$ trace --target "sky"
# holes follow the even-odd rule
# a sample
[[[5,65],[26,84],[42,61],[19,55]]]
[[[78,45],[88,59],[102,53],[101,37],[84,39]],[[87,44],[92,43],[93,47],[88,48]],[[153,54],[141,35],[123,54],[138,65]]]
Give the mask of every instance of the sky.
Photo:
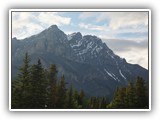
[[[12,12],[12,37],[16,37],[19,39],[21,39],[37,34],[52,25],[55,24],[63,31],[67,34],[70,34],[74,32],[81,32],[83,36],[84,35],[93,35],[97,36],[102,39],[102,41],[106,43],[108,47],[112,49],[114,53],[127,60],[127,62],[134,64],[138,64],[147,69],[148,69],[148,12],[134,12],[132,11],[128,12],[122,11],[124,12],[117,11],[119,12]]]

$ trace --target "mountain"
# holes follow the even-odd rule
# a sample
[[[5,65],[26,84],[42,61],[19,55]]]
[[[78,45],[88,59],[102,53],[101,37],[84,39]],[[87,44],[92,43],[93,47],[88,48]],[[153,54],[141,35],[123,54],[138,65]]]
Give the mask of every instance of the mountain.
[[[87,95],[92,96],[101,96],[112,97],[113,94],[117,86],[123,86],[127,85],[130,80],[135,80],[136,77],[139,76],[143,77],[147,82],[149,78],[148,74],[148,70],[136,64],[131,64],[127,63],[125,59],[123,59],[117,55],[104,43],[103,43],[101,39],[95,36],[89,35],[82,36],[81,32],[74,33],[67,35],[62,31],[55,25],[53,25],[36,35],[26,38],[22,40],[18,40],[17,38],[12,38],[12,76],[13,80],[16,77],[18,69],[22,64],[24,55],[27,51],[30,56],[32,64],[36,62],[38,58],[40,58],[44,67],[47,68],[53,63],[57,65],[58,69],[58,77],[64,75],[67,82],[71,84],[74,88],[78,90],[83,89]]]

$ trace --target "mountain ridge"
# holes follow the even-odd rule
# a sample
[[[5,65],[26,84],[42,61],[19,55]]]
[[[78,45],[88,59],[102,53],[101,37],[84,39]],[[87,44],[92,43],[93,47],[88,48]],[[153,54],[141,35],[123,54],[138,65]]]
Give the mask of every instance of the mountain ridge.
[[[45,68],[49,68],[49,65],[53,63],[57,65],[59,73],[58,77],[59,76],[64,75],[68,83],[72,83],[77,90],[83,89],[89,95],[102,96],[112,96],[112,94],[115,90],[117,86],[123,86],[127,85],[130,80],[134,80],[138,76],[140,76],[147,80],[148,80],[148,70],[138,65],[134,65],[126,62],[126,60],[121,58],[117,55],[104,43],[103,43],[101,39],[95,36],[89,35],[82,36],[81,32],[77,32],[67,36],[64,32],[59,29],[57,25],[53,25],[48,28],[37,34],[27,38],[20,40],[16,38],[12,38],[12,77],[14,78],[17,73],[18,69],[17,68],[22,64],[24,53],[27,51],[33,61],[31,64],[34,64],[38,58],[40,58]]]

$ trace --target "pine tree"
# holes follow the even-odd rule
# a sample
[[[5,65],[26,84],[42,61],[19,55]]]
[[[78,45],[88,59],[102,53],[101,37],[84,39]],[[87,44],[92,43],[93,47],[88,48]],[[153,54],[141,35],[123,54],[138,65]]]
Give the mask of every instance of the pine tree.
[[[65,81],[64,74],[61,78],[61,79],[57,87],[57,100],[58,98],[56,106],[58,108],[66,108],[66,90],[67,90],[65,86]]]
[[[81,105],[83,107],[84,100],[85,94],[83,90],[80,91],[78,102],[80,106]]]
[[[148,104],[149,102],[148,103],[149,100],[147,87],[145,85],[145,80],[144,82],[143,78],[139,77],[137,77],[136,83],[135,88],[136,86],[136,96],[137,100],[136,105],[137,108],[145,108],[149,106]]]
[[[31,69],[31,73],[30,88],[30,101],[29,99],[30,103],[30,107],[33,108],[39,109],[41,108],[45,108],[46,100],[47,91],[46,93],[47,83],[46,78],[44,72],[44,68],[43,70],[42,65],[40,59],[39,59],[36,65],[33,65]]]
[[[126,88],[124,87],[120,88],[117,88],[114,96],[112,102],[106,107],[109,108],[125,108],[125,102]]]
[[[12,83],[11,96],[12,94],[11,98],[12,96],[12,103],[11,101],[12,107],[17,108],[28,108],[29,93],[28,93],[30,77],[30,69],[29,62],[30,62],[29,58],[28,53],[25,53],[25,56],[23,60],[23,64],[19,70],[19,74],[18,75],[17,80],[16,80],[13,82]]]
[[[48,108],[56,108],[57,100],[57,76],[56,76],[58,71],[57,70],[56,65],[54,64],[52,64],[48,71],[48,76],[47,74],[48,80],[48,84],[49,82],[48,87],[48,98],[47,96],[48,101],[47,104]]]
[[[13,80],[11,83],[11,108],[14,109],[20,109],[22,106],[22,101],[21,100],[22,96],[21,89],[22,91],[22,86],[21,82],[17,80]]]
[[[126,103],[126,107],[129,108],[135,108],[136,106],[136,93],[134,84],[131,82],[130,82],[126,89],[126,98],[125,99]]]
[[[67,108],[74,108],[74,99],[73,92],[72,85],[71,85],[67,95]]]
[[[92,97],[94,96],[90,97],[89,102],[89,108],[94,109],[100,108],[99,107],[99,101],[97,97]]]
[[[81,106],[79,100],[80,98],[79,94],[77,90],[74,90],[73,98],[74,100],[74,108],[82,108],[82,104]]]
[[[99,106],[99,108],[104,109],[107,107],[108,103],[107,99],[105,97],[101,97],[99,101],[100,101]]]

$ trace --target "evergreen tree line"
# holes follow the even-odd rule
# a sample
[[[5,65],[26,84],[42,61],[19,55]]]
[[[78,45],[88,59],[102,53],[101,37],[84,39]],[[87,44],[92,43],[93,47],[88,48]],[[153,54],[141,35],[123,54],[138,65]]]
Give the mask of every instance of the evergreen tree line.
[[[124,109],[122,108],[133,109],[148,109],[149,107],[149,95],[148,88],[145,84],[145,82],[142,77],[137,77],[136,81],[135,83],[131,82],[130,82],[128,86],[126,87],[117,88],[114,96],[112,101],[111,102],[107,107],[108,108],[116,108],[116,109],[120,108]]]
[[[42,66],[40,59],[36,62],[38,63],[30,66],[30,60],[28,54],[26,53],[23,61],[23,65],[20,67],[19,72],[17,79],[12,81],[11,92],[11,108],[14,109],[62,109],[66,109],[97,108],[106,108],[106,104],[109,104],[108,100],[104,97],[93,97],[87,98],[83,90],[79,91],[73,89],[72,84],[67,90],[66,85],[65,78],[63,75],[59,81],[56,76],[58,72],[55,64],[52,64],[49,69],[45,70]]]
[[[58,72],[55,64],[52,64],[49,69],[45,70],[42,66],[40,59],[38,60],[36,64],[30,65],[30,60],[28,54],[26,53],[23,61],[23,65],[19,68],[19,73],[16,80],[12,80],[11,87],[11,108],[14,109],[92,109],[121,108],[143,108],[148,106],[148,94],[146,87],[142,78],[138,77],[136,82],[135,84],[131,83],[126,87],[118,88],[117,89],[114,96],[112,101],[110,103],[106,97],[89,97],[85,96],[85,92],[82,90],[78,92],[77,90],[73,89],[72,84],[67,90],[66,86],[65,77],[61,75],[61,79],[59,81],[56,76]]]

